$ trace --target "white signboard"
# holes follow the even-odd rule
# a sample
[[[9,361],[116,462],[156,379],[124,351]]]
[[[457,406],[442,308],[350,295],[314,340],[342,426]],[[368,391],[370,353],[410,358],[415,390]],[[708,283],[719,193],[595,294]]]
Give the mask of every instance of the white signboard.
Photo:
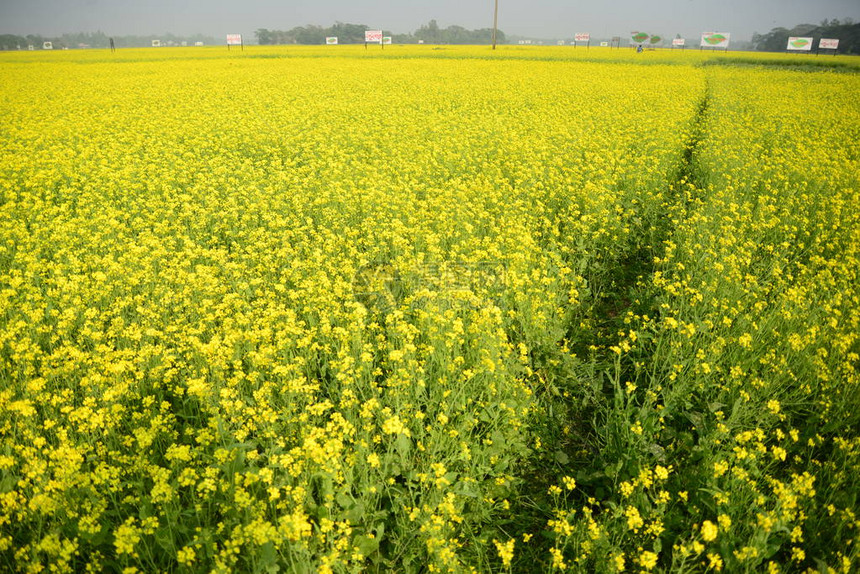
[[[650,34],[643,32],[631,32],[630,39],[631,45],[637,45],[641,44],[646,41],[650,38]]]
[[[161,45],[161,44],[160,40],[152,40],[152,44],[151,42],[152,47],[160,47]]]
[[[51,50],[53,49],[52,42],[48,41],[44,41],[46,42],[43,42],[43,49],[46,50]]]
[[[383,36],[383,32],[380,30],[369,30],[365,32],[365,43],[382,43]]]
[[[227,45],[242,45],[242,38],[241,34],[227,34],[226,39],[227,37]]]
[[[838,49],[839,41],[838,39],[829,39],[821,38],[819,44],[819,49],[827,49],[836,50]]]
[[[600,43],[601,48],[602,47],[608,47],[610,43],[605,41],[604,41]]]
[[[329,45],[337,45],[338,43],[338,37],[326,37],[326,44]]]
[[[590,34],[588,33],[578,33],[576,34],[575,35],[575,41],[578,42],[590,42]]]
[[[701,35],[701,42],[700,46],[704,47],[723,48],[728,48],[730,40],[730,33],[706,32]]]
[[[672,42],[672,46],[675,47],[684,47],[685,45],[685,39],[681,38],[674,38]]]
[[[787,45],[787,50],[800,51],[811,51],[813,44],[813,37],[789,37]]]
[[[384,36],[382,39],[382,43],[385,45],[391,45],[392,43],[392,37],[388,36]]]

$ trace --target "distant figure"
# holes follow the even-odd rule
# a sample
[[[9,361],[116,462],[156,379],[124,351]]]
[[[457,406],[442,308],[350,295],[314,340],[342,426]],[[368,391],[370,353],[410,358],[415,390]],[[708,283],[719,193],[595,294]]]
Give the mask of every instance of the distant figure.
[[[643,51],[643,47],[641,44],[637,46],[637,53],[642,53]]]
[[[115,52],[115,45],[113,37],[109,38],[110,49],[112,53]]]

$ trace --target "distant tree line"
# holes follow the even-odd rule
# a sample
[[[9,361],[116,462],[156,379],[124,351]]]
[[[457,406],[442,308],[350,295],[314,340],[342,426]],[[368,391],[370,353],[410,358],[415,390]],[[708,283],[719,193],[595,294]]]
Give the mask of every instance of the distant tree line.
[[[421,40],[427,43],[434,44],[491,44],[493,32],[492,28],[485,28],[473,30],[468,30],[462,27],[454,25],[444,28],[440,28],[435,20],[431,20],[428,24],[420,27],[414,34],[415,41]],[[504,44],[506,41],[505,35],[501,30],[497,30],[496,37],[497,43]]]
[[[295,27],[289,30],[271,30],[262,28],[255,31],[257,42],[261,45],[290,44],[325,44],[326,37],[333,36],[338,37],[339,43],[363,43],[365,30],[371,29],[364,25],[339,22],[327,28],[313,25]]]
[[[782,27],[778,27],[765,34],[754,34],[752,40],[755,49],[759,51],[780,52],[785,51],[789,37],[813,37],[814,45],[816,49],[820,38],[828,38],[839,39],[839,53],[850,54],[860,54],[860,23],[854,23],[852,19],[847,18],[841,21],[837,19],[829,20],[824,20],[819,24],[801,24],[789,29]]]
[[[289,30],[271,30],[263,28],[254,31],[259,45],[287,44],[304,44],[313,45],[324,44],[326,37],[337,37],[340,44],[349,44],[364,43],[364,32],[370,28],[365,25],[339,22],[329,27],[324,27],[312,25],[295,27]],[[403,44],[423,42],[430,44],[490,44],[492,40],[492,28],[471,30],[454,25],[441,29],[435,19],[412,33],[394,34],[384,31],[385,35],[391,36],[394,43]],[[497,43],[505,43],[505,34],[501,31],[497,31]]]
[[[92,33],[75,33],[52,37],[30,34],[25,36],[9,34],[0,34],[0,49],[7,50],[27,49],[29,45],[33,45],[36,49],[41,49],[44,42],[51,41],[54,49],[101,48],[108,48],[110,36],[99,31]],[[180,45],[184,41],[190,46],[199,41],[207,45],[226,43],[225,39],[217,40],[212,37],[198,34],[190,36],[178,36],[172,34],[137,36],[113,36],[116,48],[131,47],[144,47],[151,46],[152,40],[160,40],[163,45]]]

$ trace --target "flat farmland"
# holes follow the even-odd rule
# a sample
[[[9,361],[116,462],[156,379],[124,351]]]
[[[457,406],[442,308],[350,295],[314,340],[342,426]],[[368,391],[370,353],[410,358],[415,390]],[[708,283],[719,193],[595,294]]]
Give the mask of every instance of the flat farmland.
[[[558,47],[345,46],[248,47],[241,51],[215,48],[1,53],[0,63],[0,568],[10,571],[103,572],[852,572],[860,562],[860,58]]]

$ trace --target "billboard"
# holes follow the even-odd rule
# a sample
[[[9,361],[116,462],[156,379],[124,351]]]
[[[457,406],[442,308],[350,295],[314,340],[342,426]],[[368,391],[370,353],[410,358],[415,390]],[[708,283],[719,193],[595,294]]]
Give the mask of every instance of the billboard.
[[[838,49],[839,41],[838,39],[829,39],[821,38],[819,44],[819,49],[827,49],[836,50]]]
[[[652,35],[649,39],[649,44],[654,45],[658,44],[662,42],[662,37],[658,35]]]
[[[227,34],[226,38],[227,40],[227,45],[242,45],[242,38],[241,34]]]
[[[382,44],[387,45],[391,45],[392,43],[392,37],[390,36],[384,36],[382,39]]]
[[[152,40],[151,44],[153,48],[154,47],[160,47],[161,45],[161,44],[160,40]]]
[[[366,30],[365,33],[365,43],[382,43],[383,37],[383,32],[380,30]]]
[[[650,35],[644,32],[632,32],[630,38],[632,44],[639,44],[643,43],[649,39]]]
[[[728,48],[730,40],[730,33],[708,32],[702,33],[700,46],[703,47],[724,48]]]
[[[338,37],[326,37],[326,45],[337,45],[338,43]]]
[[[590,33],[579,33],[575,34],[575,41],[578,42],[586,42],[586,43],[590,42]]]
[[[813,38],[809,37],[789,37],[786,50],[803,51],[811,51],[813,44]]]
[[[672,42],[672,46],[675,47],[684,47],[685,45],[685,39],[681,38],[674,38]]]

